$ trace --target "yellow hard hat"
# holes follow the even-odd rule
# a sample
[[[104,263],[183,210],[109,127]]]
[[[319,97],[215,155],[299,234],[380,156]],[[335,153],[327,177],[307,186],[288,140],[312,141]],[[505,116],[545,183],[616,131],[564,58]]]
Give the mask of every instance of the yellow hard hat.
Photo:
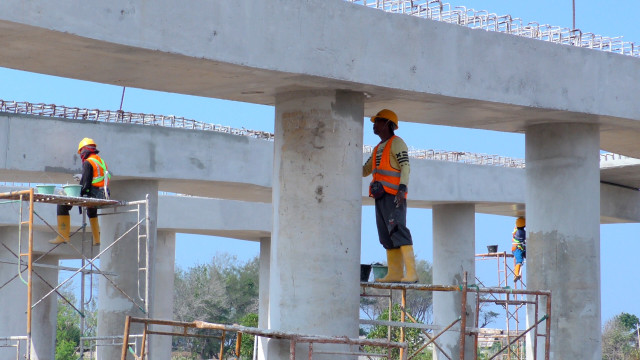
[[[90,145],[97,146],[94,140],[90,138],[85,137],[85,138],[81,140],[78,146],[78,153],[80,153],[81,149],[85,146]]]
[[[382,118],[390,121],[395,124],[395,129],[398,129],[398,118],[395,112],[392,111],[387,109],[384,109],[380,111],[373,117],[371,117],[371,123],[375,122],[376,118]]]
[[[524,217],[520,217],[516,219],[516,227],[525,227],[526,225],[525,219]]]

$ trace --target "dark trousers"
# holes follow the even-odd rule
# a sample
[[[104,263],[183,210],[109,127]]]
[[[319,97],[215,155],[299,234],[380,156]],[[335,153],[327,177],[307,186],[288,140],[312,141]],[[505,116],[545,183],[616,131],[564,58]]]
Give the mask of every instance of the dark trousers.
[[[92,187],[88,197],[93,198],[102,199],[106,199],[103,188]],[[71,205],[57,205],[57,216],[63,215],[67,215],[68,216],[72,207]],[[89,218],[97,218],[97,209],[92,207],[87,207],[87,214]]]
[[[375,200],[376,221],[378,232],[380,242],[385,249],[395,249],[407,245],[413,245],[410,232],[406,225],[406,211],[407,213],[406,201],[402,206],[396,207],[395,201],[395,195],[386,193],[380,198]]]

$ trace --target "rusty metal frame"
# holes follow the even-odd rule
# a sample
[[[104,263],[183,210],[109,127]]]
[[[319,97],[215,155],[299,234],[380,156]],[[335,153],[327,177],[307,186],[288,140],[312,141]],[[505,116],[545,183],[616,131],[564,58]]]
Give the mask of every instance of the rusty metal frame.
[[[145,237],[146,247],[146,263],[144,268],[146,275],[145,283],[148,288],[149,246],[148,232],[149,220],[149,196],[144,200],[128,202],[122,201],[43,194],[36,193],[32,187],[27,190],[12,191],[0,193],[0,198],[21,203],[18,224],[19,250],[17,254],[10,250],[4,243],[0,244],[9,250],[18,259],[17,263],[19,267],[18,274],[0,286],[0,289],[16,278],[22,276],[21,272],[27,271],[27,311],[26,360],[31,359],[32,337],[32,309],[47,297],[55,292],[66,302],[72,306],[83,318],[84,301],[79,310],[58,292],[59,288],[76,275],[82,273],[83,281],[85,273],[97,273],[104,276],[113,286],[127,297],[144,312],[148,314],[148,301],[144,300],[145,305],[144,309],[122,290],[103,272],[95,265],[94,261],[136,227],[138,228],[138,244],[141,237]],[[44,281],[42,277],[34,270],[34,263],[61,244],[56,245],[50,250],[34,260],[33,249],[34,214],[51,230],[60,235],[56,229],[36,213],[34,207],[34,203],[45,203],[85,207],[108,208],[113,208],[115,213],[101,214],[106,215],[116,214],[115,208],[125,206],[137,206],[138,216],[138,223],[128,230],[111,244],[92,259],[87,259],[83,252],[79,250],[69,242],[67,244],[80,255],[83,265],[78,269],[66,280],[58,285],[54,286],[45,281],[51,290],[34,303],[32,289],[34,274]],[[23,224],[28,226],[28,245],[27,252],[21,252],[21,241]],[[28,202],[28,220],[23,220],[23,202]],[[145,219],[140,219],[140,205],[145,205]],[[146,228],[145,234],[141,236],[139,227],[143,224]],[[71,235],[72,236],[82,229],[84,239],[85,225]],[[83,282],[81,299],[84,299],[84,281]],[[96,270],[85,270],[89,265]],[[21,258],[27,257],[26,264]],[[66,269],[66,267],[54,266],[53,267]],[[144,295],[149,296],[147,288]],[[21,269],[20,266],[26,266],[26,269]],[[84,211],[83,213],[83,223],[84,225]],[[82,342],[80,346],[82,352]]]
[[[549,360],[551,303],[551,292],[543,290],[538,291],[506,288],[480,288],[475,285],[467,285],[467,275],[465,271],[462,285],[457,286],[393,283],[375,283],[361,282],[362,291],[361,296],[382,296],[375,294],[366,294],[366,288],[397,290],[401,291],[402,301],[401,310],[412,322],[416,322],[405,309],[406,301],[406,290],[430,291],[462,292],[460,307],[461,312],[458,318],[446,326],[435,336],[429,336],[425,329],[429,328],[433,330],[442,328],[438,326],[423,326],[419,327],[429,340],[424,344],[413,354],[408,357],[410,360],[432,343],[449,359],[456,358],[464,360],[465,336],[474,336],[474,358],[477,357],[477,350],[478,338],[481,332],[478,327],[478,308],[481,301],[480,294],[486,294],[493,297],[497,294],[502,294],[518,296],[532,296],[535,300],[519,300],[524,304],[533,304],[535,308],[535,318],[538,319],[535,324],[522,332],[518,331],[515,339],[509,339],[509,344],[495,354],[494,358],[530,332],[533,332],[533,346],[534,350],[533,359],[537,359],[538,337],[545,337],[545,352],[544,359]],[[452,354],[446,354],[435,340],[445,332],[450,330],[459,321],[461,330],[459,339],[460,351],[457,357]],[[388,334],[392,327],[401,327],[401,337],[404,333],[404,327],[416,327],[405,323],[405,319],[403,315],[400,322],[368,320],[361,320],[360,324],[367,324],[388,326]],[[468,296],[474,296],[476,300],[476,310],[474,327],[467,326],[466,304]],[[546,303],[546,313],[538,320],[540,297],[545,297]],[[538,329],[542,322],[545,322],[545,330],[542,334]],[[488,302],[493,300],[485,300]]]
[[[182,336],[187,337],[216,338],[221,340],[219,359],[224,358],[224,340],[227,332],[236,333],[236,343],[233,354],[237,360],[239,357],[242,334],[246,334],[274,339],[290,341],[290,360],[295,360],[296,354],[296,345],[300,343],[309,343],[308,359],[312,360],[314,351],[313,344],[329,344],[364,345],[390,348],[399,348],[401,352],[400,360],[407,360],[406,353],[408,346],[405,342],[393,342],[389,341],[314,335],[307,335],[290,332],[255,328],[236,325],[230,325],[211,323],[200,321],[186,322],[141,318],[126,316],[122,346],[121,359],[126,360],[127,354],[132,354],[136,360],[144,360],[147,355],[146,340],[148,335]],[[142,323],[143,327],[141,351],[139,355],[128,346],[132,323]],[[161,325],[181,328],[182,332],[160,331],[150,330],[149,325]],[[337,354],[366,355],[390,358],[390,356],[381,354],[373,354],[358,352],[344,353],[315,351],[316,354]],[[221,331],[221,336],[189,333],[198,329],[207,329]]]
[[[492,294],[487,298],[480,298],[478,295],[476,317],[475,321],[477,327],[479,323],[479,309],[482,303],[492,303],[496,305],[501,305],[505,313],[507,343],[511,343],[511,339],[512,333],[519,334],[521,330],[519,317],[520,311],[525,305],[531,302],[525,300],[523,295],[514,294],[512,300],[509,293],[505,294]],[[476,254],[476,261],[483,260],[496,260],[497,265],[498,287],[503,288],[507,288],[511,287],[510,280],[514,274],[513,269],[509,264],[509,258],[515,265],[515,256],[505,251],[500,252]],[[514,354],[510,346],[507,350],[510,358],[513,354],[516,358],[521,359],[523,354],[521,348],[525,340],[521,339],[518,343],[518,347]],[[514,289],[518,289],[519,287],[526,288],[525,282],[521,279],[512,283]],[[476,276],[476,280],[481,286],[485,285]],[[515,329],[510,328],[512,319],[515,324]],[[501,295],[505,295],[503,299]],[[497,337],[493,335],[489,337]]]

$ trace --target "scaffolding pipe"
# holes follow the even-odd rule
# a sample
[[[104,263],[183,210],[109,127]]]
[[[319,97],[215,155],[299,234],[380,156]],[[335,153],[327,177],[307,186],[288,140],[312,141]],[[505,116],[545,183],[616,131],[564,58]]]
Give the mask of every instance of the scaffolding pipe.
[[[468,274],[466,270],[463,275],[463,284],[461,302],[461,322],[460,329],[461,327],[460,334],[461,332],[459,346],[460,346],[459,353],[460,354],[459,358],[464,360],[465,356],[465,350],[466,318],[467,320],[466,312],[468,284],[467,281]]]
[[[28,240],[28,277],[27,322],[27,350],[26,348],[27,359],[30,359],[32,340],[32,305],[31,307],[32,299],[32,284],[33,262],[33,217],[34,195],[33,187],[28,190],[29,198],[29,222],[28,233],[29,231]]]

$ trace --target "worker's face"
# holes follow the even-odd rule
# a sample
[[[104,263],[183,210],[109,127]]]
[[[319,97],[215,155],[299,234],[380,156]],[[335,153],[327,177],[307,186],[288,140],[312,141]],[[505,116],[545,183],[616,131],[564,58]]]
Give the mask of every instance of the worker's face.
[[[384,133],[385,129],[388,129],[388,124],[387,126],[388,120],[386,119],[380,118],[376,118],[374,123],[373,124],[373,131],[375,135],[379,135],[383,133]]]

